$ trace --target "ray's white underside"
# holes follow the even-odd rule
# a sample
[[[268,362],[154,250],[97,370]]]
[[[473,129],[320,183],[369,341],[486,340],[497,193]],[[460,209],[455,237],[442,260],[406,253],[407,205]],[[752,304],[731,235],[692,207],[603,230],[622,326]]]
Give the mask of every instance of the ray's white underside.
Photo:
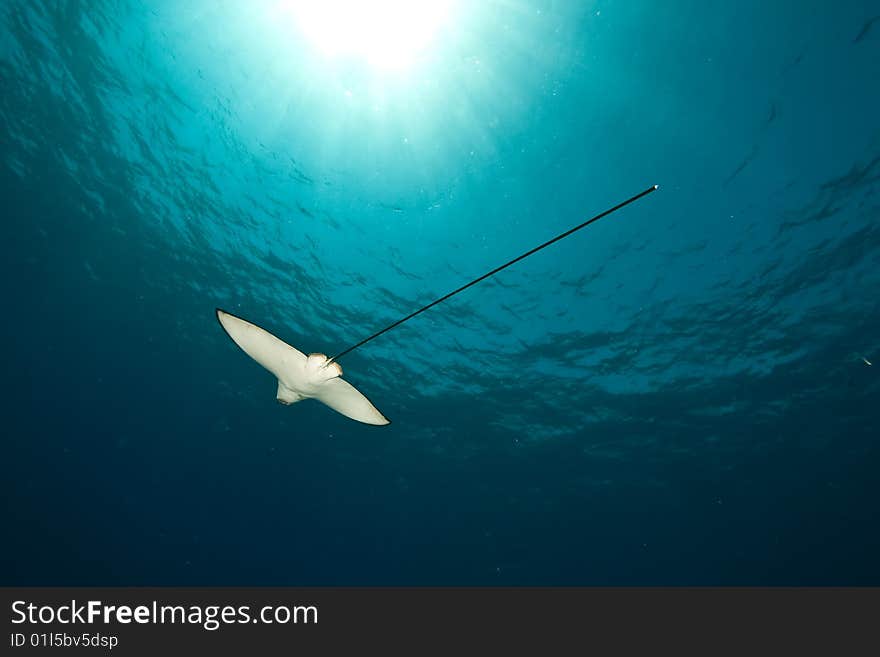
[[[224,330],[242,350],[278,378],[277,399],[281,403],[290,404],[306,399],[314,398],[347,417],[370,425],[387,425],[391,422],[361,393],[353,386],[341,378],[342,369],[336,362],[327,364],[328,358],[323,354],[312,354],[308,356],[258,326],[218,308],[216,312],[217,318]]]

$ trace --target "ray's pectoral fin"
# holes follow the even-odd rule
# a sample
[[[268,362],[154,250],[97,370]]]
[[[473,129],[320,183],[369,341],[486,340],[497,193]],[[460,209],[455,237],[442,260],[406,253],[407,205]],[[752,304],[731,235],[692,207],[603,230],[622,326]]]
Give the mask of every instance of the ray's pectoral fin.
[[[301,370],[305,365],[307,358],[304,354],[257,325],[217,308],[216,315],[218,320],[224,330],[235,343],[252,358],[280,379],[289,375],[291,371]]]
[[[321,384],[315,397],[317,399],[338,412],[352,419],[365,423],[375,425],[387,425],[391,422],[361,393],[353,386],[341,378],[333,378]]]

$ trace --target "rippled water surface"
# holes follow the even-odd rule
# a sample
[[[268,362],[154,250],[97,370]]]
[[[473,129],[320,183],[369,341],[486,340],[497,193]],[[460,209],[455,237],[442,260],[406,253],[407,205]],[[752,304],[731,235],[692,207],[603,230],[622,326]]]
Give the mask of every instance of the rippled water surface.
[[[394,68],[379,66],[357,52],[327,53],[309,40],[295,10],[278,2],[7,1],[0,4],[0,175],[3,212],[3,488],[2,584],[880,584],[880,419],[880,7],[871,2],[529,2],[517,0],[454,3],[424,47]],[[661,190],[414,319],[343,358],[345,373],[394,423],[381,429],[356,423],[315,402],[277,405],[274,378],[230,343],[213,317],[216,305],[252,320],[305,351],[335,353],[483,272],[656,182]]]

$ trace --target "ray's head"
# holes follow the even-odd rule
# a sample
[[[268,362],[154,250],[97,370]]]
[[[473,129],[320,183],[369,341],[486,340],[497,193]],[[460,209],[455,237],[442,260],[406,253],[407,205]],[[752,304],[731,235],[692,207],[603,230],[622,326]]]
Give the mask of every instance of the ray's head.
[[[311,379],[318,381],[325,381],[342,376],[343,371],[340,365],[335,362],[329,362],[328,358],[325,354],[317,353],[310,353],[307,359],[306,369]]]

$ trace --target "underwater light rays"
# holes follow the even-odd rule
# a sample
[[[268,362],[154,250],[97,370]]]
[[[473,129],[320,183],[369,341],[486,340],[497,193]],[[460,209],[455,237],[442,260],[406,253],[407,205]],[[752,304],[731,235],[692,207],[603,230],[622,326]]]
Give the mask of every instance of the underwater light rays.
[[[450,22],[455,3],[450,0],[436,0],[416,2],[409,0],[382,0],[366,3],[355,0],[323,0],[319,2],[304,0],[287,0],[278,4],[281,10],[290,17],[304,37],[323,55],[331,58],[344,57],[357,57],[375,68],[385,71],[406,69],[413,65],[421,54],[432,46],[440,31]]]

